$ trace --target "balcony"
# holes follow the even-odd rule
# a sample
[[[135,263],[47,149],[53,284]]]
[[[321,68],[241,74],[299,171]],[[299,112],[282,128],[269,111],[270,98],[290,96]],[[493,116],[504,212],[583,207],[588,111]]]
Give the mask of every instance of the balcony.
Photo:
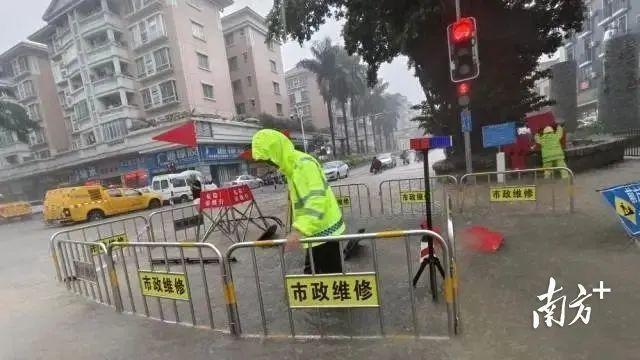
[[[68,96],[69,100],[68,102],[72,105],[77,103],[82,100],[86,99],[86,94],[84,90],[84,87],[80,87],[74,90],[71,90]]]
[[[87,61],[89,65],[90,65],[105,59],[116,56],[123,58],[127,58],[129,57],[126,43],[114,41],[112,42],[107,42],[101,45],[87,51]]]
[[[105,123],[124,118],[128,119],[132,119],[141,118],[142,114],[137,106],[125,105],[104,110],[99,113],[99,123]]]
[[[123,28],[124,24],[119,15],[116,14],[109,11],[100,10],[85,17],[79,20],[79,29],[80,33],[84,34],[93,31],[102,27],[106,25],[112,25],[117,28]]]
[[[80,63],[77,57],[66,64],[67,72],[69,75],[73,74],[80,70]]]
[[[117,90],[117,89],[122,88],[130,89],[131,90],[135,89],[135,81],[132,77],[123,75],[117,76],[116,74],[112,76],[108,76],[94,80],[92,84],[94,88],[94,95],[98,96],[98,95]]]
[[[28,144],[17,141],[10,144],[4,145],[0,145],[0,156],[4,157],[13,155],[22,154],[30,154],[30,150]]]
[[[77,133],[85,130],[91,127],[92,126],[92,122],[90,121],[90,117],[87,117],[79,121],[74,113],[71,116],[70,122],[72,129],[72,133]]]
[[[56,58],[61,55],[61,53],[65,50],[68,45],[72,43],[73,37],[71,32],[68,28],[67,30],[58,34],[53,36],[51,44],[50,43],[51,49],[51,57]]]
[[[134,50],[138,51],[143,49],[151,45],[167,39],[167,34],[163,29],[152,33],[146,33],[141,35],[140,39],[136,39],[134,46]]]
[[[135,8],[131,9],[130,13],[126,14],[128,20],[133,21],[151,13],[162,8],[162,1],[158,0],[136,0],[133,1]]]

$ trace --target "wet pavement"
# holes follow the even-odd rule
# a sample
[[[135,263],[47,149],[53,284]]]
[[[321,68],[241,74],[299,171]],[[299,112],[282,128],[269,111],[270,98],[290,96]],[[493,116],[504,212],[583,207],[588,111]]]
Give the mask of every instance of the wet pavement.
[[[636,180],[640,174],[640,162],[631,160],[612,167],[578,175],[576,187],[576,213],[513,215],[498,208],[484,209],[479,216],[470,211],[455,217],[458,233],[466,226],[480,224],[505,234],[505,245],[495,254],[478,254],[459,242],[458,261],[461,277],[461,299],[463,334],[453,339],[319,340],[282,340],[236,339],[216,331],[164,323],[143,317],[117,313],[112,308],[92,302],[70,293],[56,281],[48,250],[48,238],[54,230],[36,220],[0,226],[0,271],[5,281],[0,292],[0,359],[163,359],[180,357],[198,359],[296,359],[367,358],[374,354],[383,359],[405,356],[433,359],[486,359],[519,358],[570,359],[635,358],[640,348],[640,313],[634,311],[640,299],[640,283],[636,279],[640,269],[638,247],[627,239],[612,213],[603,203],[594,189]],[[600,301],[595,294],[584,302],[592,308],[589,325],[578,323],[568,326],[576,311],[568,308],[565,327],[532,329],[532,311],[541,306],[536,297],[545,292],[550,275],[555,277],[567,297],[567,304],[577,296],[579,282],[590,290],[602,281],[613,290]],[[411,333],[411,308],[405,287],[407,271],[403,247],[396,247],[389,243],[377,249],[379,255],[389,255],[380,262],[380,274],[392,285],[384,290],[384,316],[389,319],[389,329],[399,333]],[[283,300],[277,249],[257,250],[269,332],[286,334],[289,329],[287,313]],[[378,326],[377,310],[361,309],[350,314],[354,331],[347,328],[349,318],[338,312],[318,319],[314,311],[296,311],[296,326],[308,331],[374,333]],[[259,334],[262,328],[249,251],[242,251],[233,265],[244,331]],[[431,303],[425,282],[421,281],[416,291],[422,331],[446,336],[443,305]],[[374,189],[381,180],[421,176],[420,164],[412,164],[369,177],[365,169],[356,169],[343,183],[363,182]],[[264,188],[256,191],[256,196],[271,215],[284,210],[284,192]],[[369,229],[416,227],[418,218],[377,217],[368,222]],[[219,288],[210,286],[217,328],[224,328],[224,315]],[[367,269],[372,245],[364,243],[358,256],[348,263],[353,270]],[[287,254],[286,265],[289,272],[299,271],[302,260],[301,254]],[[218,285],[219,266],[211,263],[206,270],[209,284]],[[207,313],[201,304],[195,306],[198,323],[207,325]],[[181,303],[178,310],[180,318],[190,321],[190,310]],[[174,314],[172,301],[162,301],[169,321]],[[138,312],[145,313],[140,298],[136,296]],[[200,269],[196,265],[189,278],[196,279]],[[156,307],[155,301],[149,301],[149,309]],[[220,239],[220,248],[228,243]]]

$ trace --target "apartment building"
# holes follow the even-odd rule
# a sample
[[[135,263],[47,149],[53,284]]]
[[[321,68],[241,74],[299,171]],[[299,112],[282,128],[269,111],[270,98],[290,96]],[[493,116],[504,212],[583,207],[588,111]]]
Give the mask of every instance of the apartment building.
[[[281,44],[275,41],[267,42],[267,27],[265,18],[261,16],[247,6],[237,11],[223,17],[222,22],[227,58],[236,110],[239,115],[255,116],[261,113],[268,113],[275,116],[288,117],[289,111],[285,89],[285,83],[281,51]]]
[[[178,170],[196,168],[220,183],[248,169],[238,157],[239,150],[248,145],[257,126],[235,120],[235,106],[219,13],[233,0],[53,0],[42,17],[47,24],[28,38],[47,45],[54,89],[50,98],[56,98],[62,108],[63,125],[58,128],[68,130],[69,151],[57,154],[48,161],[35,164],[28,163],[5,167],[0,173],[0,192],[10,192],[37,199],[47,188],[62,183],[80,183],[97,180],[113,184],[131,172],[147,171],[149,176],[167,171],[167,163],[175,164]],[[151,141],[152,137],[188,120],[197,120],[199,157],[194,158],[192,149],[177,148],[167,143]]]
[[[48,58],[47,46],[29,41],[24,41],[17,44],[0,55],[0,100],[18,103],[23,106],[33,121],[37,122],[40,128],[29,133],[28,143],[20,143],[15,134],[5,131],[0,132],[0,168],[16,165],[31,161],[47,159],[58,152],[65,151],[70,147],[65,126],[62,110],[56,98],[56,90]]]
[[[329,129],[329,118],[326,104],[321,95],[316,79],[316,75],[308,70],[301,67],[296,66],[285,73],[288,100],[289,112],[299,117],[305,122],[311,122],[317,130]]]
[[[578,66],[577,75],[577,96],[578,118],[583,120],[597,117],[598,109],[598,88],[604,76],[605,48],[606,42],[616,37],[632,32],[636,33],[640,28],[640,1],[634,0],[586,0],[585,4],[587,8],[582,31],[572,35],[570,39],[566,41],[561,52],[561,60],[575,60]]]

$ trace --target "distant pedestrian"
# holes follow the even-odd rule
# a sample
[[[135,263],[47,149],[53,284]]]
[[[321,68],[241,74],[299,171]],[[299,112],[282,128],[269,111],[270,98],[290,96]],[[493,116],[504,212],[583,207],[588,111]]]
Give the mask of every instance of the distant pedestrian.
[[[370,169],[370,173],[376,174],[379,172],[380,172],[382,165],[381,161],[374,156]]]
[[[550,126],[546,126],[544,129],[542,134],[535,134],[535,142],[540,145],[542,160],[542,165],[544,168],[555,167],[566,167],[565,156],[564,151],[562,147],[561,140],[563,136],[563,128],[558,124],[556,131]],[[551,171],[545,171],[544,175],[545,179],[551,177]],[[562,178],[567,178],[568,176],[567,171],[561,171]]]
[[[190,187],[192,194],[193,199],[199,199],[202,188],[202,184],[200,180],[198,178],[196,174],[190,174],[187,178],[187,182]]]

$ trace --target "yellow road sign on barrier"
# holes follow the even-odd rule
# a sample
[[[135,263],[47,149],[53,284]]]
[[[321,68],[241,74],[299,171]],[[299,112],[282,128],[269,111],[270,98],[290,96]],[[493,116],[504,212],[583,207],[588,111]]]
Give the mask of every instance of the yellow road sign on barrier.
[[[376,273],[370,272],[365,273],[336,274],[324,275],[290,275],[286,276],[285,284],[287,291],[290,308],[336,308],[359,307],[378,307],[379,303],[376,278]]]
[[[401,202],[406,203],[423,203],[425,200],[425,193],[422,189],[417,191],[400,191],[401,197]]]
[[[103,243],[106,247],[110,245],[112,243],[126,243],[128,242],[128,238],[126,234],[122,233],[123,234],[119,234],[97,240],[96,242]],[[97,246],[93,246],[92,245],[91,250],[92,255],[97,255],[102,253],[101,247]]]
[[[516,185],[514,186],[493,186],[489,188],[489,195],[490,201],[495,202],[527,201],[536,201],[536,185]]]
[[[350,196],[340,196],[336,195],[336,199],[340,207],[351,207],[351,200]]]
[[[144,296],[158,297],[163,298],[190,301],[190,296],[186,274],[180,273],[145,271],[139,270],[138,273],[141,291]]]

